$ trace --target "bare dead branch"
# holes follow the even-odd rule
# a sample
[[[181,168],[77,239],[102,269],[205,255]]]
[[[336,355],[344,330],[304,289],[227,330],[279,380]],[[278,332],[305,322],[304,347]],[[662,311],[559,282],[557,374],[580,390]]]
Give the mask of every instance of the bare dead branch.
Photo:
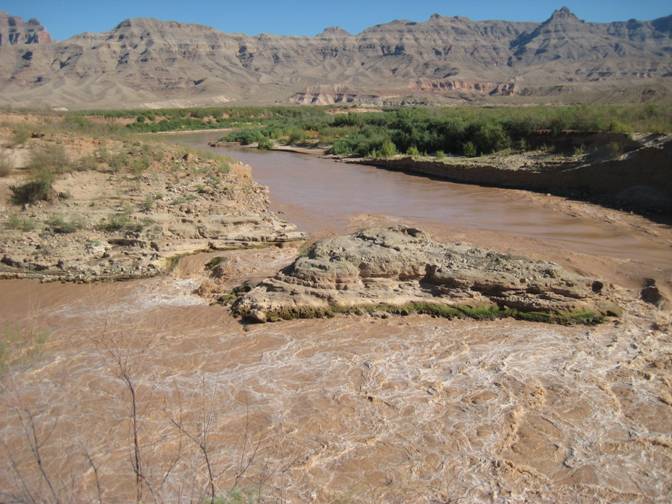
[[[2,441],[3,447],[6,454],[11,469],[19,483],[24,496],[28,498],[31,503],[36,504],[35,498],[29,488],[29,486],[20,470],[17,462],[8,446]]]
[[[88,449],[82,446],[84,456],[93,471],[95,480],[97,495],[98,504],[103,504],[101,484],[99,474],[99,469]]]
[[[60,504],[61,501],[49,476],[46,471],[43,460],[41,451],[43,442],[38,435],[37,428],[35,422],[34,416],[30,410],[26,408],[25,409],[15,408],[15,411],[20,420],[24,433],[32,454],[35,463],[42,478],[45,482],[55,503]]]

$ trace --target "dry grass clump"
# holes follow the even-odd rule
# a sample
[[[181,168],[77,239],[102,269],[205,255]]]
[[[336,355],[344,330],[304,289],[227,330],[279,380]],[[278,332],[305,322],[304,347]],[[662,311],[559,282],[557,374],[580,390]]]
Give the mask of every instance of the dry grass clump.
[[[17,230],[24,232],[32,231],[36,228],[36,224],[31,218],[27,217],[23,217],[16,214],[11,214],[8,218],[4,225],[6,229]]]
[[[54,174],[61,174],[70,171],[72,167],[71,163],[62,145],[52,144],[54,145],[48,145],[35,149],[31,152],[30,162],[27,168],[34,173],[46,170]]]
[[[12,141],[11,143],[13,147],[23,145],[28,141],[31,136],[30,128],[27,125],[21,124],[14,127],[13,132]]]

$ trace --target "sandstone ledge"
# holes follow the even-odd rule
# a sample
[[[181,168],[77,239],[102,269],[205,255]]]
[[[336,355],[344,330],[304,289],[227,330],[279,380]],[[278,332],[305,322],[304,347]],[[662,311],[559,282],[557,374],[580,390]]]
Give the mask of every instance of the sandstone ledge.
[[[426,233],[414,228],[399,226],[364,230],[351,235],[326,239],[316,243],[292,264],[239,297],[232,306],[233,311],[247,320],[257,322],[330,316],[341,313],[355,314],[376,313],[410,314],[417,313],[445,317],[471,317],[481,319],[505,317],[566,324],[575,323],[593,324],[620,312],[603,283],[567,272],[554,263],[533,260],[475,248],[462,244],[446,244],[433,241]]]

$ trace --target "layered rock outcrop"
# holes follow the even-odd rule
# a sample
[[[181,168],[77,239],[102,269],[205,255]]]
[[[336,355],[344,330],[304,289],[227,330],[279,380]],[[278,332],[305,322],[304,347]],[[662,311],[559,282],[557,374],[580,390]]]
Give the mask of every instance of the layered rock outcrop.
[[[51,38],[49,34],[37,19],[32,18],[25,22],[21,17],[15,16],[11,16],[4,12],[0,12],[0,47],[14,45],[21,46],[35,44],[46,44],[51,42]]]
[[[648,21],[590,23],[582,21],[566,9],[560,9],[543,23],[496,21],[474,21],[466,18],[435,15],[425,22],[397,20],[369,28],[354,36],[339,28],[329,28],[314,37],[226,34],[205,26],[147,19],[126,19],[107,33],[86,33],[55,44],[36,44],[29,57],[15,46],[0,52],[0,101],[29,105],[72,106],[161,106],[221,103],[227,100],[266,103],[293,101],[299,103],[370,103],[373,96],[390,103],[402,103],[409,95],[424,94],[433,100],[449,99],[510,100],[526,101],[575,99],[648,99],[672,96],[671,24],[669,17]],[[304,93],[315,86],[331,86],[350,90],[343,97]],[[28,21],[24,38],[48,41],[48,36],[36,22]]]
[[[611,302],[603,283],[570,273],[553,263],[528,259],[475,248],[462,244],[447,244],[434,241],[424,232],[413,228],[398,226],[363,230],[352,235],[325,239],[314,244],[307,253],[275,276],[264,281],[236,301],[234,310],[246,318],[258,322],[326,315],[341,312],[377,311],[399,313],[414,312],[448,316],[494,317],[503,315],[544,321],[589,323],[599,321],[602,316],[619,312]]]

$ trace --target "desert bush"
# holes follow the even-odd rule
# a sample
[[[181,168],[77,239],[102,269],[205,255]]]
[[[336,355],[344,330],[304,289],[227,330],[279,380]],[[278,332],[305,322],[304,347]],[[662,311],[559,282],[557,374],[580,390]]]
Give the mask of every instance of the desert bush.
[[[78,216],[76,217],[67,218],[62,215],[55,215],[46,221],[46,223],[54,233],[61,234],[69,234],[81,230],[85,224],[82,218]]]
[[[138,233],[144,229],[151,221],[147,220],[141,221],[134,221],[131,217],[129,210],[123,210],[123,211],[113,214],[96,226],[99,230],[107,232],[133,232]]]
[[[116,154],[108,154],[105,161],[111,171],[117,172],[129,165],[130,161],[130,155],[126,152],[121,152]]]
[[[73,165],[74,170],[79,171],[94,171],[98,169],[98,163],[97,159],[95,155],[88,155],[82,157],[76,161]]]
[[[27,168],[34,172],[47,171],[53,174],[60,174],[69,171],[72,167],[64,149],[62,145],[49,145],[35,149],[31,153],[30,162]]]
[[[147,213],[151,212],[154,206],[155,201],[152,195],[147,195],[143,201],[144,202],[141,202],[139,206],[141,211]]]
[[[130,168],[133,174],[137,176],[141,175],[141,174],[148,169],[151,163],[149,157],[145,155],[140,155],[142,156],[133,157],[130,164]]]
[[[34,221],[28,217],[22,217],[16,214],[11,214],[8,218],[5,224],[5,228],[15,230],[26,232],[32,231],[37,227]]]
[[[12,198],[13,203],[18,205],[31,204],[41,201],[47,201],[51,199],[53,191],[54,174],[46,169],[40,169],[35,171],[33,178],[26,183],[16,186],[11,186]]]

